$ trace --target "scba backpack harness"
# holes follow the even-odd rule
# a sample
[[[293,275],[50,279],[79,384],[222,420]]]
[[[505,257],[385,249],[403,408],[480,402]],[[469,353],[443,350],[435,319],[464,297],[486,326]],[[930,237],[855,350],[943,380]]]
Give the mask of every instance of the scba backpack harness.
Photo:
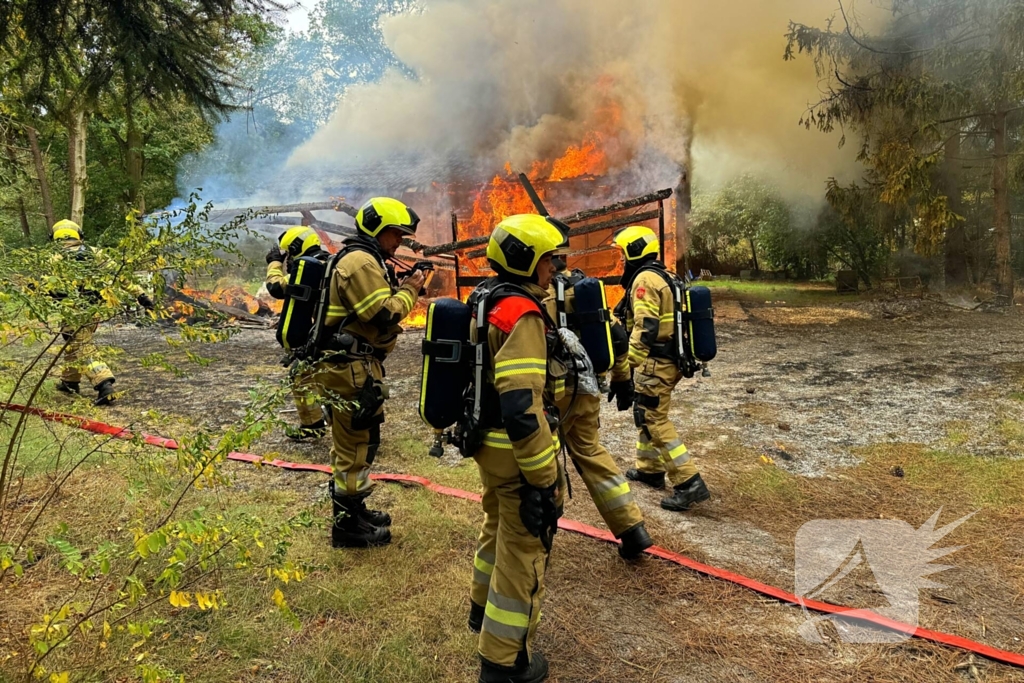
[[[640,268],[630,281],[624,285],[625,295],[617,308],[616,315],[625,323],[628,314],[632,309],[631,284],[640,273],[648,271],[657,273],[666,282],[673,297],[673,337],[665,343],[650,345],[650,356],[670,360],[676,363],[684,377],[691,378],[699,371],[706,377],[711,375],[707,364],[717,356],[717,345],[714,327],[714,312],[710,289],[703,286],[689,286],[680,278],[667,270],[663,264],[655,263]]]
[[[502,428],[498,394],[493,384],[486,381],[489,347],[487,335],[489,325],[503,323],[509,333],[517,320],[528,313],[534,312],[542,316],[548,329],[547,341],[549,357],[560,358],[565,354],[555,330],[556,326],[537,299],[523,288],[513,284],[488,281],[479,286],[464,303],[448,298],[432,302],[428,309],[426,334],[421,346],[424,358],[419,405],[420,418],[436,430],[450,430],[443,435],[446,442],[457,446],[463,457],[471,457],[480,449],[486,430]],[[502,303],[501,322],[490,319]],[[470,333],[475,325],[476,343],[472,343]],[[554,416],[553,407],[546,406],[547,415]]]
[[[325,275],[329,258],[327,252],[321,251],[311,255],[299,257],[293,260],[289,275],[289,281],[285,288],[285,296],[276,334],[277,340],[288,353],[304,348],[309,341],[313,329],[320,297],[321,290],[325,288]]]
[[[383,361],[383,355],[365,338],[343,329],[359,317],[354,311],[337,324],[328,326],[326,322],[330,303],[330,285],[335,271],[342,258],[355,251],[362,251],[371,255],[386,273],[389,284],[393,289],[397,287],[397,282],[393,271],[375,249],[358,241],[348,241],[343,248],[325,260],[318,269],[304,258],[298,259],[295,292],[304,306],[296,310],[295,316],[287,328],[294,342],[285,347],[289,352],[283,364],[309,364],[321,361],[344,363],[371,356]],[[384,422],[383,414],[376,414],[388,396],[386,385],[369,375],[355,402],[357,406],[352,413],[352,429],[367,429]],[[299,281],[298,273],[305,269],[306,275]],[[284,321],[287,309],[283,309],[281,317]],[[279,339],[283,336],[279,329]]]
[[[598,279],[585,276],[580,270],[574,270],[567,276],[563,274],[557,275],[554,279],[557,320],[558,328],[573,330],[578,336],[593,366],[594,372],[599,375],[609,371],[614,364],[615,356],[611,326],[611,315],[608,309],[604,284]],[[574,313],[566,313],[566,295],[571,288],[574,298]]]

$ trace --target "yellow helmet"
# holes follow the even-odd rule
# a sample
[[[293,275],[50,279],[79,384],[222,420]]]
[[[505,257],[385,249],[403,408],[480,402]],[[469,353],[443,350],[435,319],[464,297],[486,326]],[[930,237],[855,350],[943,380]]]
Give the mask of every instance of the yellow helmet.
[[[304,255],[313,249],[321,247],[321,241],[316,231],[309,227],[302,226],[291,228],[279,236],[279,245],[281,250],[288,253],[294,258]]]
[[[659,241],[653,230],[644,226],[629,226],[616,233],[613,239],[616,246],[623,250],[627,262],[637,262],[651,255],[659,255]]]
[[[528,278],[533,277],[538,263],[543,256],[568,247],[567,228],[554,219],[534,214],[512,215],[500,222],[491,233],[487,249],[486,256],[496,271]]]
[[[81,229],[78,224],[70,220],[65,219],[59,221],[52,226],[50,233],[53,240],[70,239],[81,240]]]
[[[408,235],[415,235],[420,219],[416,213],[399,200],[385,197],[376,197],[367,201],[356,215],[356,223],[359,231],[371,237],[376,237],[386,228],[393,227]]]

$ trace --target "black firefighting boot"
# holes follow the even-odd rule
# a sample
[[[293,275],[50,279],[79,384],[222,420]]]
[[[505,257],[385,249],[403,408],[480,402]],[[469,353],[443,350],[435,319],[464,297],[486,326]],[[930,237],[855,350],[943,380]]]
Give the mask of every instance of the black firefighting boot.
[[[98,398],[94,401],[94,405],[99,406],[110,405],[115,399],[115,391],[113,387],[115,380],[112,379],[105,380],[95,387],[98,394]]]
[[[61,392],[71,395],[80,395],[80,382],[70,382],[63,380],[59,380],[56,384],[56,389]]]
[[[656,489],[663,489],[665,482],[665,472],[651,473],[642,472],[635,468],[630,468],[625,473],[627,478],[636,482],[642,483]]]
[[[662,499],[661,508],[672,511],[686,511],[695,504],[710,499],[710,494],[700,475],[696,474],[685,482],[675,486],[673,495]]]
[[[471,607],[468,622],[468,626],[471,632],[476,633],[480,633],[485,613],[485,607],[477,604],[471,600]]]
[[[620,538],[621,544],[618,550],[619,554],[623,559],[630,560],[637,559],[645,550],[653,545],[653,541],[646,530],[644,522],[640,522],[624,532]]]
[[[301,441],[309,439],[318,439],[323,437],[327,432],[327,425],[324,419],[310,425],[303,425],[297,428],[293,427],[286,427],[285,434],[288,438],[297,441]]]
[[[364,496],[353,502],[355,509],[357,515],[374,526],[383,528],[391,526],[392,522],[390,515],[382,511],[367,509]],[[334,497],[334,483],[333,478],[329,484],[329,488],[332,498]]]
[[[354,497],[333,495],[332,485],[332,502],[333,512],[332,537],[332,547],[336,548],[349,547],[362,548],[385,545],[391,542],[391,533],[387,528],[374,526],[358,513],[363,505],[363,501]]]
[[[548,662],[542,653],[534,652],[532,658],[526,663],[526,652],[520,652],[515,665],[511,666],[502,666],[494,664],[485,659],[481,658],[482,665],[479,679],[479,683],[540,683],[548,678]]]
[[[364,500],[361,500],[358,512],[359,517],[368,522],[373,526],[383,528],[391,526],[392,522],[390,515],[386,512],[367,508]]]

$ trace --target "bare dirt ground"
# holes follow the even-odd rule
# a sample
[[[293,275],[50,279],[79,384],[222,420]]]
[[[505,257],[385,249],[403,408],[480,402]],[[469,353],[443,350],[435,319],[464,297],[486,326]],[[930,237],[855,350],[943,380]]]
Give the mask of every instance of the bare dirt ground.
[[[916,528],[943,505],[942,525],[974,510],[979,513],[940,544],[968,546],[944,561],[955,568],[936,577],[947,587],[922,592],[921,624],[1024,653],[1024,619],[1017,602],[1024,589],[1023,455],[1024,439],[1024,319],[1016,314],[968,313],[924,300],[838,302],[800,308],[726,300],[717,302],[720,353],[711,378],[692,382],[676,392],[672,412],[713,493],[712,501],[685,515],[660,510],[661,491],[636,491],[658,544],[792,590],[794,536],[801,523],[820,518],[901,518]],[[884,645],[847,645],[833,634],[825,645],[806,643],[796,631],[806,617],[800,610],[648,558],[631,567],[598,542],[562,533],[556,541],[540,645],[551,658],[554,681],[1024,680],[1024,673],[921,641]],[[117,386],[127,394],[108,414],[113,423],[139,423],[154,431],[230,425],[243,413],[247,390],[259,377],[283,377],[272,332],[248,330],[205,351],[215,362],[186,378],[140,365],[136,359],[163,348],[154,331],[124,327],[106,330],[101,341],[124,348]],[[391,395],[379,464],[383,470],[410,471],[464,487],[472,486],[473,467],[450,449],[440,463],[425,456],[431,435],[415,414],[420,361],[418,331],[407,332],[387,366]],[[239,475],[239,487],[287,487],[316,502],[324,499],[324,478],[247,470]],[[631,464],[635,434],[629,413],[617,413],[607,403],[602,414],[602,438],[623,469]],[[303,461],[328,462],[328,441],[300,446],[276,435],[261,442],[259,452]],[[865,608],[885,604],[868,574],[824,598]],[[567,505],[566,516],[600,526],[600,520],[577,478],[576,497]],[[451,561],[469,563],[474,541],[469,534]],[[390,486],[377,494],[386,506],[409,494]],[[452,628],[460,628],[465,602],[452,605]],[[171,419],[154,422],[143,414],[152,407]]]

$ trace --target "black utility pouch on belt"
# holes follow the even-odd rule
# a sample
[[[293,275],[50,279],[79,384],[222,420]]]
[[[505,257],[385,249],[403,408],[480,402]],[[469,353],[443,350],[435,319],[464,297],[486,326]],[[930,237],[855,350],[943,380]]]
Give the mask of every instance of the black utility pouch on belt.
[[[377,415],[387,396],[387,389],[383,382],[376,380],[372,377],[368,377],[357,397],[359,408],[352,414],[352,429],[357,431],[371,428],[384,422],[384,414]]]

